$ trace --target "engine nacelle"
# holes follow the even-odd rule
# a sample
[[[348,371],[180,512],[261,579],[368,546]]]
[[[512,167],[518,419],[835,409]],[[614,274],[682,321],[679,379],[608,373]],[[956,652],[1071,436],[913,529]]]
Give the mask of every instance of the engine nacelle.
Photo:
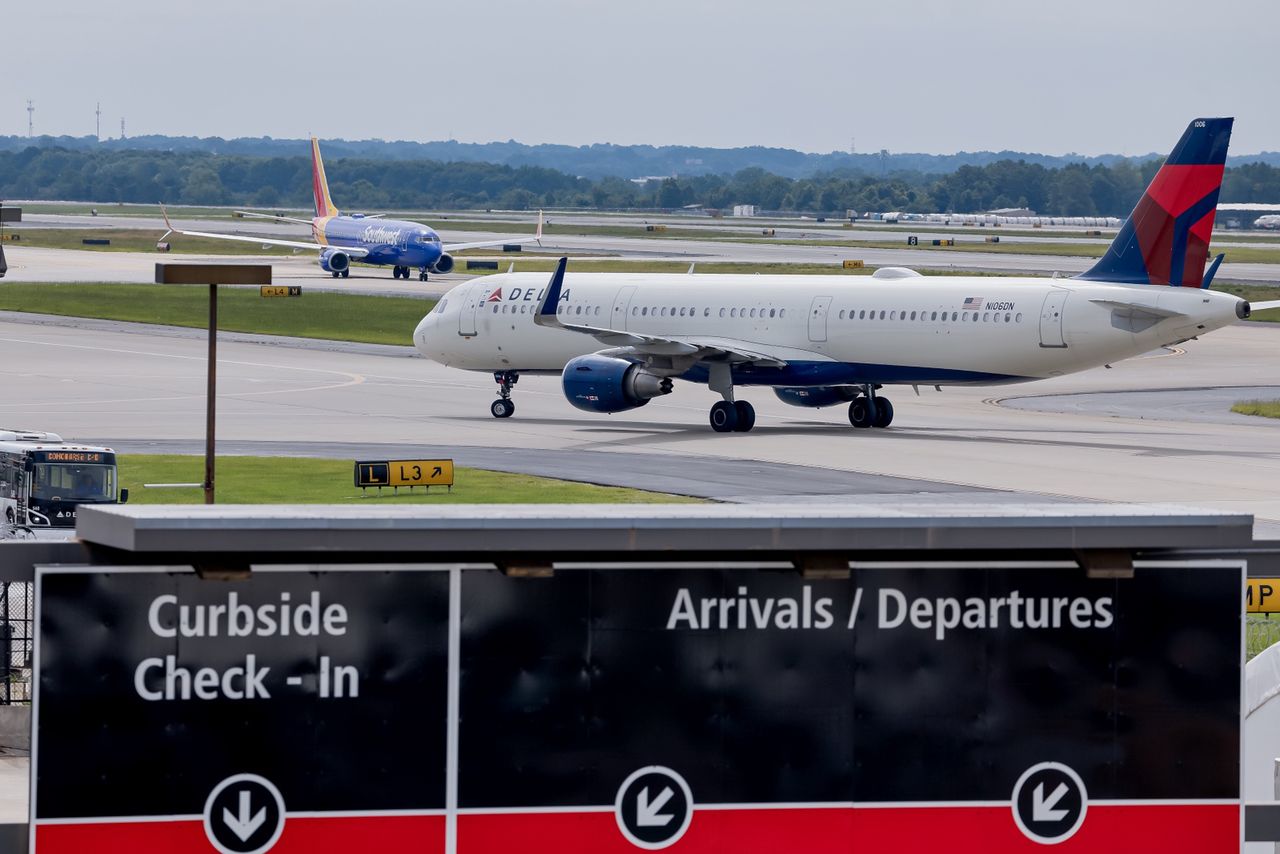
[[[319,259],[319,263],[324,271],[334,273],[341,273],[349,269],[350,265],[350,256],[346,253],[340,250],[334,249],[326,249],[321,252]]]
[[[446,274],[451,272],[455,267],[454,257],[444,252],[431,267],[431,271],[438,274]]]
[[[593,354],[574,358],[565,367],[561,378],[565,396],[572,405],[581,410],[604,413],[622,412],[645,405],[650,399],[670,393],[672,389],[672,380],[667,377],[660,377],[647,371],[638,364],[623,359]]]
[[[850,386],[829,386],[825,387],[775,387],[774,391],[776,395],[782,402],[798,407],[817,408],[843,404],[851,401],[857,396],[857,388]]]

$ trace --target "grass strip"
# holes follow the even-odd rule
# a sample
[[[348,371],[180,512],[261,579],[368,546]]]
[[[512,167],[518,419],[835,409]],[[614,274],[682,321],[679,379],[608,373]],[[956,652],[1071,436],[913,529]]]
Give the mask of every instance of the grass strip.
[[[434,299],[305,291],[300,298],[261,298],[257,288],[219,287],[218,312],[219,330],[380,344],[411,345],[412,333],[420,320],[436,304]],[[110,284],[36,284],[0,283],[0,310],[203,328],[207,326],[208,292],[205,286]]]
[[[1240,414],[1273,418],[1280,418],[1280,400],[1265,401],[1261,400],[1248,400],[1236,403],[1231,407],[1232,411]]]
[[[655,503],[702,503],[700,499],[639,490],[471,468],[455,468],[455,487],[407,488],[364,491],[352,485],[354,460],[292,457],[222,456],[216,461],[216,494],[219,504],[351,504],[369,508],[392,504]],[[167,505],[203,503],[203,492],[198,488],[145,488],[145,483],[195,483],[203,480],[203,457],[183,455],[122,455],[118,459],[120,485],[130,490],[130,504]]]

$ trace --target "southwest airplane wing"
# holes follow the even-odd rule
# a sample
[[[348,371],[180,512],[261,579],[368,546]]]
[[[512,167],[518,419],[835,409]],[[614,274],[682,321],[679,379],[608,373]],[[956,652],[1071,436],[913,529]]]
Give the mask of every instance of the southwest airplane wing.
[[[534,322],[538,325],[563,329],[592,336],[609,347],[623,349],[636,355],[691,357],[696,360],[709,359],[726,359],[731,362],[748,362],[764,367],[785,367],[788,354],[779,349],[765,350],[759,345],[725,337],[699,336],[663,336],[643,335],[562,321],[556,311],[560,298],[568,258],[561,258],[543,297],[535,310]],[[808,354],[812,359],[816,354]],[[828,360],[825,356],[818,360]]]
[[[281,215],[235,210],[232,215],[237,218],[252,218],[265,219],[278,222],[285,222],[303,224],[310,226],[313,220],[299,218],[289,217]]]
[[[180,230],[175,228],[168,219],[166,210],[161,206],[167,229],[166,236],[170,233],[176,233],[187,236],[196,236],[217,239],[238,241],[263,245],[271,245],[302,249],[321,250],[332,248],[317,243],[287,240],[271,238]],[[355,259],[363,258],[368,254],[368,250],[356,247],[347,247],[343,246],[342,252]]]
[[[446,244],[443,248],[445,252],[456,252],[461,250],[511,244],[520,244],[541,241],[543,230],[543,211],[540,210],[535,235],[531,237],[512,239],[504,239],[466,243]]]

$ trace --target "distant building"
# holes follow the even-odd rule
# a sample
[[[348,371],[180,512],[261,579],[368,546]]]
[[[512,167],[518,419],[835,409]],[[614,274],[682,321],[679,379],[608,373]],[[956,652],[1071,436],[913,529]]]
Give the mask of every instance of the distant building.
[[[756,209],[755,205],[733,205],[733,217],[754,217],[756,214]]]

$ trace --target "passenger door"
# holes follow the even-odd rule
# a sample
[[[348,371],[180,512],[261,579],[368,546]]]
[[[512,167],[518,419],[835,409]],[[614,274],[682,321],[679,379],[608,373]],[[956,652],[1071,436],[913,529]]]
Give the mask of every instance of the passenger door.
[[[809,333],[809,341],[814,342],[825,342],[827,338],[827,316],[833,297],[829,296],[818,296],[813,299],[810,310],[808,327]]]
[[[631,301],[637,288],[633,286],[628,286],[620,289],[615,298],[609,321],[608,328],[621,331],[627,331],[627,319]]]
[[[483,298],[488,289],[483,281],[475,283],[466,294],[459,312],[459,334],[468,337],[477,335],[477,316],[481,307]]]
[[[1045,348],[1066,348],[1066,344],[1063,335],[1063,310],[1069,291],[1058,288],[1052,288],[1045,298],[1040,319],[1040,347]]]

